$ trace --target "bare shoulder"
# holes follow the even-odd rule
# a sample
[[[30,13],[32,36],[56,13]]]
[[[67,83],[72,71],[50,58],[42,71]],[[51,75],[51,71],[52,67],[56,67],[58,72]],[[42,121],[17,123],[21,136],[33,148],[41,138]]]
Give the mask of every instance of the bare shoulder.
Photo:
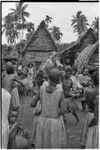
[[[95,105],[99,103],[99,96],[98,94],[95,98],[94,105],[95,103]]]

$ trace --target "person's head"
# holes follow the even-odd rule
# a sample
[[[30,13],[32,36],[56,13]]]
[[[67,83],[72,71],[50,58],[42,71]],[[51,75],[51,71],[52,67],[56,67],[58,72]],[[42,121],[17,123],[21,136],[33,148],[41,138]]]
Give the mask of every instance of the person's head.
[[[72,69],[72,75],[75,75],[77,73],[77,69],[78,68],[74,67]]]
[[[92,75],[92,80],[95,86],[99,86],[99,71],[95,71]]]
[[[60,78],[60,71],[56,68],[54,68],[50,70],[48,76],[50,83],[54,84],[55,85],[59,84]]]
[[[6,70],[7,74],[14,74],[14,68],[12,63],[11,62],[7,62],[6,65]]]
[[[65,70],[65,78],[70,78],[70,77],[72,73],[72,70],[73,69],[69,68]]]
[[[29,68],[32,68],[33,66],[32,62],[31,64],[30,62],[28,65]]]
[[[70,63],[70,58],[68,56],[65,60],[65,63],[68,64]]]
[[[84,76],[89,74],[89,71],[86,67],[83,71],[83,74]]]
[[[8,75],[13,74],[14,74],[14,70],[13,66],[7,66],[6,71]]]
[[[11,63],[10,61],[6,63],[6,68],[9,66],[13,66],[12,61]]]

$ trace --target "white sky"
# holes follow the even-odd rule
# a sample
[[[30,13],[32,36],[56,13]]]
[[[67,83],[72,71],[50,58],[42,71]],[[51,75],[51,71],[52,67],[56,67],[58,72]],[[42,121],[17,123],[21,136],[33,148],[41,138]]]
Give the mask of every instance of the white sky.
[[[53,2],[54,3],[48,2],[41,2],[43,3],[37,2],[34,2],[30,3],[26,3],[24,4],[29,4],[28,8],[26,9],[30,14],[29,20],[28,18],[27,21],[33,22],[35,24],[35,28],[36,30],[38,26],[43,19],[45,19],[45,16],[48,15],[53,18],[52,20],[52,24],[50,25],[55,25],[59,27],[60,27],[61,31],[63,34],[63,36],[61,42],[63,43],[67,43],[71,42],[78,39],[75,33],[73,33],[73,27],[71,27],[71,23],[72,15],[76,15],[77,11],[82,11],[83,14],[86,15],[87,18],[90,26],[95,17],[99,16],[99,5],[98,3],[94,3],[90,2],[88,3],[72,2],[74,3],[65,2],[61,3],[60,1],[59,3]],[[15,2],[3,2],[2,5],[2,18],[10,12],[10,8],[15,8]],[[6,43],[6,38],[4,34],[3,33],[2,42],[3,44]]]

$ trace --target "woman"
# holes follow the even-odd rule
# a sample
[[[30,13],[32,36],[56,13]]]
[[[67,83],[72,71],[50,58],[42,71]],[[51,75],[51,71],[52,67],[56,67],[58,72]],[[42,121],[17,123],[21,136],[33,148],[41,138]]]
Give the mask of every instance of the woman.
[[[96,96],[94,104],[95,105],[94,108],[94,116],[92,120],[91,121],[88,126],[89,128],[87,133],[87,137],[86,144],[85,148],[93,148],[91,149],[95,148],[99,148],[99,128],[98,124],[99,116],[99,111],[98,106],[99,108],[98,104],[99,106],[99,96]]]
[[[64,113],[64,97],[62,89],[57,87],[57,85],[59,82],[60,75],[59,70],[54,68],[55,69],[51,69],[49,73],[49,85],[45,86],[42,86],[40,90],[40,96],[41,110],[41,114],[37,119],[36,127],[35,127],[33,132],[32,143],[36,145],[34,146],[37,148],[65,148],[66,146],[66,137],[65,128],[63,120],[63,117],[60,115]],[[35,140],[35,144],[34,142]]]
[[[77,110],[78,108],[71,94],[70,95],[70,91],[73,85],[71,78],[70,80],[71,72],[71,68],[70,68],[66,70],[65,73],[65,78],[64,78],[62,86],[64,91],[65,100],[67,113],[71,112],[73,114],[77,121],[78,123],[79,119],[77,113],[75,112],[76,108]],[[65,120],[65,117],[64,118]]]
[[[81,147],[83,148],[84,147],[93,149],[91,148],[98,148],[98,131],[99,133],[98,128],[98,117],[99,119],[98,115],[99,113],[98,106],[99,96],[98,98],[99,92],[99,75],[98,71],[95,71],[92,76],[92,78],[94,86],[93,88],[86,88],[85,90],[86,100],[89,110],[89,111],[83,124],[82,129],[81,137],[80,142]]]

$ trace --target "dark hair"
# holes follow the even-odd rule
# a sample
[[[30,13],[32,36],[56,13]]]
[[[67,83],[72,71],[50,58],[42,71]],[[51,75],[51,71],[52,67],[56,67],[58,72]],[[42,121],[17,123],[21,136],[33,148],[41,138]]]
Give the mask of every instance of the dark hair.
[[[42,86],[42,85],[44,81],[44,74],[42,70],[39,70],[39,71],[36,76],[37,83],[39,87]]]
[[[49,73],[49,78],[50,82],[57,84],[59,83],[60,77],[60,71],[58,69],[54,68],[50,70]]]
[[[99,85],[99,73],[100,72],[96,71],[92,74],[92,79],[94,83],[94,85]]]
[[[6,71],[8,75],[10,74],[14,74],[14,68],[11,66],[7,66]]]
[[[77,72],[77,68],[76,67],[72,67],[72,71],[73,69],[76,73]]]

